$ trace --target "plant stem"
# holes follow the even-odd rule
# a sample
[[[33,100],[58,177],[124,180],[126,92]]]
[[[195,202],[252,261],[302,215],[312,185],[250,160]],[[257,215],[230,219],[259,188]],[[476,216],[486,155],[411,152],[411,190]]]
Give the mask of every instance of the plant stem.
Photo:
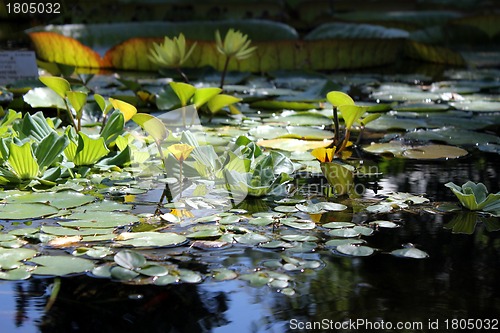
[[[181,159],[179,162],[180,171],[179,174],[179,178],[180,192],[179,197],[182,197],[183,187],[183,163]]]
[[[333,108],[334,126],[335,127],[334,140],[333,144],[336,146],[338,144],[339,136],[339,127],[338,112],[337,107],[334,106]]]
[[[51,309],[57,298],[61,285],[61,280],[59,277],[55,277],[57,278],[54,278],[54,281],[52,289],[51,294],[47,303],[44,309],[45,312],[47,312]]]
[[[189,83],[189,79],[188,78],[185,74],[180,68],[181,67],[176,67],[176,69],[179,74],[183,79],[185,83]]]
[[[223,70],[221,75],[220,88],[223,89],[224,83],[225,78],[228,66],[230,59],[230,57],[226,56],[226,58]]]
[[[350,129],[346,129],[346,133],[341,146],[337,151],[337,153],[341,153],[346,147],[348,142],[349,142],[350,134]]]
[[[72,124],[78,133],[80,131],[79,128],[78,128],[72,113],[67,102],[65,98],[63,99],[68,114]]]

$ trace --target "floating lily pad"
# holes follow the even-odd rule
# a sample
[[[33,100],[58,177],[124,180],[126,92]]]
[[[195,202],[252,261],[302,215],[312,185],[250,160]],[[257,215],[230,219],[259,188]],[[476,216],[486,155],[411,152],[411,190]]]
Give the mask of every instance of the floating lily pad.
[[[378,143],[363,147],[365,151],[377,154],[390,154],[396,157],[401,157],[415,159],[420,159],[424,160],[429,159],[452,159],[462,157],[469,153],[465,150],[459,147],[444,145],[411,146],[409,146],[397,141],[386,143]]]
[[[339,245],[336,247],[336,251],[343,254],[351,256],[369,256],[373,254],[374,253],[374,249],[370,247],[361,245],[347,244],[342,244],[344,245]]]
[[[284,225],[297,229],[308,230],[313,229],[317,226],[316,225],[314,222],[310,221],[296,220],[292,220],[294,221],[285,221],[281,223]]]
[[[20,280],[25,280],[31,277],[31,273],[32,267],[25,265],[20,265],[20,266],[14,269],[4,271],[0,271],[0,280],[13,280],[11,281]]]
[[[55,208],[55,207],[40,203],[14,203],[10,204],[6,204],[0,205],[0,219],[8,220],[40,218],[56,214],[58,213],[59,209]]]
[[[133,215],[124,213],[118,212],[111,214],[105,211],[92,211],[90,212],[81,212],[75,213],[70,215],[69,218],[77,221],[57,221],[61,226],[79,228],[107,228],[118,227],[128,225],[139,222],[139,218]]]
[[[354,227],[355,225],[354,223],[350,222],[330,222],[322,225],[323,227],[331,229],[344,228]]]
[[[31,274],[36,275],[47,275],[62,276],[75,273],[82,273],[86,271],[92,270],[94,267],[94,263],[90,260],[85,259],[71,256],[42,256],[31,259],[30,261],[38,265]]]
[[[256,245],[262,243],[268,242],[271,240],[267,237],[256,233],[246,233],[246,234],[239,236],[235,236],[234,238],[238,243],[250,245]]]
[[[222,269],[217,269],[213,270],[213,278],[218,281],[223,281],[230,280],[234,279],[238,277],[238,274],[235,272],[229,269],[225,268],[220,268]]]
[[[170,247],[179,246],[183,244],[187,241],[186,237],[173,233],[149,232],[124,232],[119,235],[116,239],[117,243],[121,245],[127,246],[142,247]]]
[[[365,243],[365,241],[361,239],[356,239],[349,238],[345,239],[332,239],[326,242],[325,245],[331,247],[336,247],[340,245],[344,245],[348,244],[357,245]]]
[[[114,256],[114,261],[119,265],[124,268],[131,270],[140,268],[146,265],[146,260],[144,256],[136,252],[128,250],[124,250],[119,252]]]
[[[390,221],[381,220],[377,220],[375,221],[369,222],[369,225],[372,225],[383,228],[395,228],[399,227],[399,225],[395,223]]]
[[[21,266],[21,261],[34,257],[37,253],[37,251],[30,249],[21,248],[17,249],[12,249],[0,248],[0,269],[13,269]]]
[[[251,219],[248,222],[253,225],[262,226],[266,226],[271,224],[277,221],[276,219],[265,217],[259,217]]]
[[[156,279],[155,278],[154,284],[162,286],[172,284],[179,282],[179,277],[171,275],[163,275],[165,276],[161,276]]]
[[[331,139],[333,136],[333,132],[311,127],[304,127],[288,126],[284,127],[264,125],[253,128],[248,133],[258,139],[292,138],[306,140],[316,140]]]
[[[293,245],[287,242],[276,240],[265,243],[262,243],[258,246],[265,248],[273,249],[284,248],[289,248],[293,247]]]
[[[260,146],[271,149],[276,149],[286,151],[306,151],[311,150],[317,148],[321,148],[329,146],[332,142],[331,140],[311,141],[289,138],[277,138],[279,139],[261,140],[256,143]]]
[[[392,251],[391,254],[398,257],[412,258],[419,259],[423,259],[429,257],[429,255],[425,252],[421,250],[414,247],[408,247],[406,248],[400,249]]]
[[[186,235],[187,238],[198,239],[211,239],[221,237],[222,233],[219,228],[208,228],[201,230],[195,231]]]
[[[7,202],[12,203],[43,203],[48,204],[59,209],[67,209],[76,207],[84,205],[96,200],[95,197],[87,195],[82,194],[78,192],[72,191],[62,191],[60,192],[40,192],[28,193],[21,195],[16,195],[7,197]]]
[[[274,207],[274,210],[278,212],[285,213],[293,213],[298,211],[298,209],[296,207],[292,206],[278,206]]]
[[[356,237],[360,235],[360,232],[359,232],[353,228],[343,228],[341,229],[335,229],[330,231],[329,234],[330,236],[346,238]]]
[[[281,236],[282,239],[287,241],[308,242],[313,242],[318,240],[319,239],[315,236],[310,235],[306,235],[288,234],[290,235],[285,235]]]

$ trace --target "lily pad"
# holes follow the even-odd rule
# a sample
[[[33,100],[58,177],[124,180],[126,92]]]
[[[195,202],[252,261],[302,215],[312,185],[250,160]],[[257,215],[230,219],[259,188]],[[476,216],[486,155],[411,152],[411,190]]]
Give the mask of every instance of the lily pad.
[[[360,235],[360,232],[359,232],[353,228],[343,228],[341,229],[335,229],[330,231],[329,234],[330,236],[346,238],[356,237]]]
[[[329,140],[313,141],[289,138],[277,138],[279,139],[261,140],[256,143],[260,146],[271,149],[276,149],[286,151],[306,151],[311,150],[317,148],[321,148],[329,146],[333,141]]]
[[[22,266],[21,261],[34,257],[37,253],[37,251],[30,249],[21,248],[17,249],[12,249],[0,248],[0,269],[12,269]]]
[[[7,203],[44,203],[50,205],[59,209],[67,209],[76,207],[84,205],[96,200],[95,197],[83,194],[78,192],[72,191],[63,191],[59,192],[41,192],[27,193],[23,195],[16,195],[7,197]]]
[[[391,254],[398,257],[421,259],[423,259],[429,257],[429,255],[425,252],[421,250],[411,246],[409,247],[392,251]]]
[[[55,207],[40,203],[14,203],[10,204],[6,204],[0,205],[0,219],[9,220],[24,219],[28,219],[39,218],[49,216],[58,213],[59,209],[55,208]]]
[[[116,239],[117,243],[121,245],[127,246],[142,247],[172,247],[179,246],[183,244],[187,241],[186,237],[173,233],[147,232],[124,232],[119,235]]]
[[[75,213],[70,215],[69,218],[77,221],[57,221],[61,226],[79,228],[107,228],[118,227],[128,225],[139,222],[139,218],[133,215],[119,212],[115,212],[111,214],[105,211],[92,211],[90,212],[81,212]]]
[[[330,222],[322,225],[323,227],[331,229],[344,228],[354,227],[355,225],[354,223],[350,222]]]
[[[370,247],[361,245],[345,244],[336,247],[336,251],[342,254],[348,255],[351,256],[357,256],[361,257],[368,256],[372,255],[374,253],[374,249]]]
[[[70,256],[41,256],[31,259],[30,261],[38,265],[31,274],[36,275],[45,275],[62,276],[75,273],[82,273],[86,271],[92,270],[94,268],[94,264],[91,260]]]

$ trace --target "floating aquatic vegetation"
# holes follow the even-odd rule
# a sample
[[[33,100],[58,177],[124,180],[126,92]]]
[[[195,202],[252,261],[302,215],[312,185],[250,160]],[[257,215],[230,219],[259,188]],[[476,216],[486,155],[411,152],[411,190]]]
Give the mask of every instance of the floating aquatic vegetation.
[[[473,211],[483,211],[488,212],[494,215],[500,215],[500,192],[496,193],[489,193],[485,185],[481,183],[474,183],[469,181],[464,184],[461,187],[451,182],[446,183],[445,186],[451,189],[457,197],[462,205],[466,208]]]

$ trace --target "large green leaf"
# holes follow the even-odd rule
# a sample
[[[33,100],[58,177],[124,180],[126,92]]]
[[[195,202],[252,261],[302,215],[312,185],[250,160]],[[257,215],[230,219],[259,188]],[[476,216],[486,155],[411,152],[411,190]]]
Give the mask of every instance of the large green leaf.
[[[92,139],[83,132],[79,132],[78,144],[73,162],[76,166],[90,165],[94,164],[109,153],[109,150],[106,146],[104,138],[100,137],[96,139]]]
[[[214,87],[203,87],[205,88],[200,88],[196,89],[196,90],[193,97],[193,102],[196,108],[198,109],[214,97],[222,92],[222,89]]]
[[[125,122],[124,117],[122,112],[114,111],[109,117],[100,135],[105,141],[107,143],[111,142],[116,139],[117,136],[123,132]]]
[[[38,176],[39,170],[39,166],[36,160],[29,142],[25,142],[21,147],[13,143],[10,144],[8,163],[12,169],[17,175],[21,179],[33,179]]]
[[[34,257],[37,253],[37,251],[30,249],[23,248],[17,249],[12,249],[0,248],[0,269],[11,269],[19,267],[21,265],[21,261]]]
[[[181,82],[170,82],[170,86],[176,94],[181,102],[181,104],[183,107],[187,106],[189,101],[194,94],[196,90],[197,89],[193,86],[189,84]]]
[[[334,107],[338,107],[342,105],[355,105],[354,101],[349,95],[339,91],[332,91],[327,94],[327,99]]]
[[[21,122],[13,125],[14,129],[19,132],[19,136],[21,139],[28,138],[26,137],[32,138],[38,142],[42,141],[45,137],[54,131],[53,127],[47,120],[47,119],[41,111],[39,111],[33,115],[26,113]]]
[[[338,108],[344,120],[346,128],[351,128],[354,123],[359,121],[359,120],[366,111],[368,107],[353,105],[339,105]]]
[[[130,233],[126,232],[120,234],[116,239],[119,244],[137,247],[157,247],[174,246],[178,246],[186,242],[186,237],[173,233],[147,232],[136,232]]]
[[[492,211],[496,209],[496,206],[500,200],[500,192],[495,194],[489,193],[485,185],[481,183],[474,183],[471,181],[469,181],[464,184],[461,187],[451,182],[445,184],[446,187],[450,188],[457,197],[463,206],[470,210],[487,210],[489,207]]]
[[[167,129],[161,120],[151,115],[144,113],[140,113],[133,115],[132,120],[144,129],[155,141],[160,142],[164,140],[168,137],[169,133]]]
[[[65,93],[68,99],[68,100],[75,110],[77,114],[80,114],[87,101],[87,93],[79,91],[69,91]]]
[[[64,99],[66,97],[66,93],[71,90],[71,87],[69,83],[66,79],[58,77],[50,76],[43,76],[39,78],[41,82],[51,89],[59,96]]]
[[[47,167],[51,166],[61,155],[69,143],[69,140],[66,135],[59,136],[57,133],[53,131],[42,140],[37,146],[34,153],[38,163],[40,169],[42,170]]]

